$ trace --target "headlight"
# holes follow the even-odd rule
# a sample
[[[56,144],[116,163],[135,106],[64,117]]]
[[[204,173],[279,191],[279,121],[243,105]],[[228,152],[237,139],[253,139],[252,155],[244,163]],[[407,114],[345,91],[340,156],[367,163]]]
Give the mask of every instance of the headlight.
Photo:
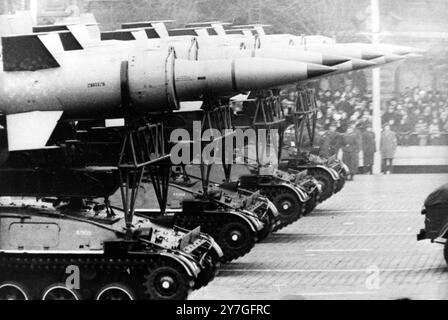
[[[421,210],[421,214],[423,215],[426,215],[427,211],[426,212],[426,208],[424,204]]]

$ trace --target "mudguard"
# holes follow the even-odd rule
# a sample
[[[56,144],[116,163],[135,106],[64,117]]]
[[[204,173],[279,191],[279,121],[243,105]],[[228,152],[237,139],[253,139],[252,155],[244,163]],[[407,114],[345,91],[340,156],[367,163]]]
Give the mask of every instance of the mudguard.
[[[250,227],[252,231],[257,232],[263,229],[263,224],[252,212],[245,210],[240,211],[242,212],[232,210],[231,209],[230,214],[237,216],[247,222]]]
[[[343,170],[345,174],[345,175],[349,175],[350,173],[350,171],[347,165],[343,163],[341,163],[342,172]]]
[[[317,166],[312,166],[314,167],[309,170],[318,169],[322,170],[326,172],[331,176],[334,181],[335,179],[335,181],[340,179],[339,175],[334,169],[321,165],[315,165]]]
[[[290,189],[297,195],[301,202],[305,203],[306,202],[310,199],[310,196],[299,186],[295,185],[293,186],[287,183],[283,182],[278,184],[280,186],[286,187],[286,188]]]
[[[194,278],[197,278],[201,270],[197,263],[194,262],[189,259],[188,258],[181,255],[176,255],[167,251],[163,252],[160,252],[160,255],[174,260],[177,262],[184,268],[188,275]]]
[[[425,229],[421,233],[418,239],[421,240],[425,239],[429,239],[432,241],[439,238],[445,238],[448,234],[448,214],[446,205],[437,205],[435,206],[427,207],[423,207],[422,212],[425,216]]]
[[[279,217],[280,214],[277,208],[274,204],[274,203],[270,201],[270,200],[266,198],[267,203],[268,205],[268,209],[273,213],[271,214],[275,217]]]
[[[222,258],[224,254],[223,253],[221,248],[212,237],[209,236],[209,240],[211,243],[211,248],[215,251],[219,258]]]

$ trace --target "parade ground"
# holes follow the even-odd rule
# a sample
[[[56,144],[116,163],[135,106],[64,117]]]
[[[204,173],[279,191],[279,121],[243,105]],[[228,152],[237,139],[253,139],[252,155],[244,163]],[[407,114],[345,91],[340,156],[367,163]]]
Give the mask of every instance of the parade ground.
[[[354,181],[349,181],[341,192],[322,204],[310,215],[303,218],[294,224],[272,235],[262,243],[258,244],[248,255],[222,267],[218,276],[210,285],[191,294],[190,299],[298,299],[448,299],[448,272],[443,256],[443,246],[426,241],[418,242],[415,236],[424,225],[424,217],[420,212],[426,196],[436,188],[448,181],[448,174],[397,175],[378,175],[356,176]]]

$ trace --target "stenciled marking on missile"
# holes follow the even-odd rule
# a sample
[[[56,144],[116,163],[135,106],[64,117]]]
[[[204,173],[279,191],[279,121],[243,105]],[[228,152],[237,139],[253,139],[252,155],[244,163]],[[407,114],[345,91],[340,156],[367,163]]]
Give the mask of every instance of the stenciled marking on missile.
[[[201,77],[196,78],[199,80],[206,80],[206,77],[205,76],[201,76]]]
[[[87,87],[89,88],[93,88],[104,87],[106,86],[106,83],[104,82],[95,82],[93,83],[88,83]]]

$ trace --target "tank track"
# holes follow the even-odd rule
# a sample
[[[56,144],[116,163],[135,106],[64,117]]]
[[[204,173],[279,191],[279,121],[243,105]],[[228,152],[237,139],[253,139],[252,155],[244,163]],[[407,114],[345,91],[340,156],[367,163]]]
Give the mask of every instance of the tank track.
[[[212,213],[205,212],[201,213],[185,213],[177,214],[174,219],[174,225],[187,229],[193,229],[199,226],[201,227],[201,231],[211,235],[220,246],[223,251],[224,255],[222,258],[223,263],[229,262],[236,259],[244,256],[251,251],[257,241],[257,233],[251,230],[251,237],[243,248],[230,252],[226,250],[226,246],[222,244],[222,240],[219,232],[223,227],[231,222],[240,223],[238,224],[246,223],[237,217],[230,214],[226,214],[225,212],[220,212]]]
[[[70,275],[65,269],[69,266],[78,266],[80,273],[80,289],[76,290],[82,300],[95,299],[96,293],[108,284],[120,284],[130,289],[137,300],[160,299],[149,295],[146,280],[147,275],[158,267],[166,265],[173,265],[170,260],[155,254],[148,254],[142,257],[106,257],[101,254],[89,254],[76,258],[68,254],[41,254],[37,256],[33,254],[20,254],[2,253],[0,257],[0,283],[13,281],[22,285],[28,293],[30,299],[41,299],[46,288],[54,284],[64,284]],[[178,267],[177,269],[182,273],[188,286],[188,294],[193,288],[194,281]],[[188,298],[186,296],[176,298]]]

